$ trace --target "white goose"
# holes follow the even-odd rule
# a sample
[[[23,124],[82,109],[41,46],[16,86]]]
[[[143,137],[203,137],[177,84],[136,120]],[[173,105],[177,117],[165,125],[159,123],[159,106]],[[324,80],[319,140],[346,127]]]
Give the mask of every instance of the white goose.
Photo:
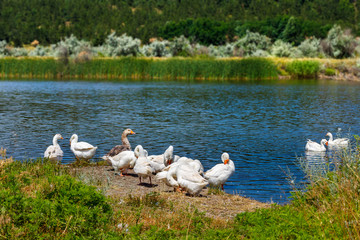
[[[152,155],[148,156],[151,166],[154,170],[155,173],[157,173],[163,170],[166,166],[170,165],[173,161],[173,156],[174,158],[173,151],[173,146],[169,146],[164,153],[165,154],[157,155]]]
[[[181,165],[178,163],[174,163],[164,168],[163,171],[160,172],[156,174],[156,179],[165,183],[166,185],[174,188],[174,191],[179,191],[180,193],[179,185],[177,181],[176,171],[178,166]]]
[[[54,160],[61,161],[63,156],[63,152],[61,149],[59,143],[58,145],[58,140],[62,139],[64,138],[60,135],[62,134],[56,134],[53,138],[53,145],[48,146],[48,147],[44,153],[44,158],[49,158],[50,160]]]
[[[135,165],[133,169],[134,171],[139,177],[140,182],[138,183],[140,184],[142,183],[141,180],[142,177],[149,177],[150,183],[152,186],[151,178],[152,174],[154,171],[155,170],[151,167],[150,162],[147,158],[147,151],[143,149],[144,148],[140,145],[138,145],[135,149],[134,151],[137,158]]]
[[[348,138],[341,138],[333,139],[333,135],[329,132],[325,135],[329,137],[328,144],[329,147],[347,147],[349,145],[350,139]]]
[[[208,180],[209,184],[213,186],[217,186],[221,185],[221,189],[224,190],[223,184],[224,186],[224,184],[228,179],[235,171],[235,166],[232,160],[229,159],[229,154],[227,153],[223,153],[221,157],[223,164],[218,164],[206,172],[205,171],[204,178]]]
[[[190,195],[195,196],[199,195],[199,194],[204,187],[208,184],[208,181],[201,176],[198,171],[196,171],[193,167],[188,164],[181,164],[176,168],[176,172],[177,182],[181,188],[187,191]]]
[[[328,145],[328,141],[326,139],[322,139],[320,143],[320,144],[316,142],[314,142],[309,139],[308,139],[307,143],[305,147],[305,150],[308,151],[313,151],[322,152],[326,151],[326,148],[324,144]]]
[[[95,147],[92,145],[86,142],[78,142],[78,136],[77,134],[73,134],[70,139],[71,150],[74,154],[77,159],[83,159],[87,160],[93,157],[95,154],[97,147]]]
[[[111,163],[116,173],[120,168],[120,176],[123,176],[123,173],[126,173],[129,168],[134,167],[137,158],[134,153],[134,151],[123,151],[118,154],[112,157],[111,156],[107,156],[107,158]]]
[[[194,168],[194,170],[195,170],[201,174],[203,174],[204,169],[203,166],[200,161],[196,159],[194,160],[190,158],[184,157],[182,157],[178,159],[177,162],[178,163],[184,164],[188,164]]]

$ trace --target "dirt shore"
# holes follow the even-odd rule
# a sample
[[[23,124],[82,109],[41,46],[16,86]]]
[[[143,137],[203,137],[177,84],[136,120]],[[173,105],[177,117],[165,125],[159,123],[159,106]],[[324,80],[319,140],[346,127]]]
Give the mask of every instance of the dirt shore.
[[[222,218],[227,220],[231,219],[237,214],[246,211],[253,211],[257,209],[270,207],[270,204],[235,195],[225,193],[215,194],[209,194],[209,188],[204,188],[199,197],[191,197],[184,193],[173,192],[173,189],[158,181],[152,176],[152,185],[149,184],[149,179],[146,179],[143,184],[139,184],[139,179],[135,173],[131,170],[129,170],[127,175],[123,176],[116,175],[111,166],[92,166],[90,167],[71,167],[71,171],[79,178],[84,181],[101,186],[106,195],[120,200],[129,197],[129,195],[140,197],[153,192],[159,193],[162,198],[169,200],[177,204],[186,204],[191,205],[202,211],[204,211],[208,217],[213,217]]]

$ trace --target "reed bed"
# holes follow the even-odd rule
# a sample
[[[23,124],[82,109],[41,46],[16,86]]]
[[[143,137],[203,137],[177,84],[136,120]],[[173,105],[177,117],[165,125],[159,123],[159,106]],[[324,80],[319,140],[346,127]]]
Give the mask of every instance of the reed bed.
[[[0,70],[1,78],[6,79],[11,78],[48,79],[52,79],[56,78],[59,71],[59,64],[57,60],[53,58],[44,57],[30,58],[18,58],[11,57],[7,58],[0,58]]]
[[[198,58],[144,58],[124,57],[122,58],[95,58],[89,61],[78,62],[74,61],[64,61],[64,59],[46,58],[6,58],[0,59],[0,70],[1,78],[10,78],[71,79],[176,79],[181,79],[220,80],[263,79],[270,79],[277,78],[277,71],[276,66],[271,60],[263,58],[224,59]]]

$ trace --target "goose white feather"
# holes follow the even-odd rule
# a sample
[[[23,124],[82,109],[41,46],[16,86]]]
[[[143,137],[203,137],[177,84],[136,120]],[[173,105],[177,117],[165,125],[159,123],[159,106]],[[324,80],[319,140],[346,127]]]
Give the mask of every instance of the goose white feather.
[[[92,158],[95,154],[97,147],[95,147],[92,145],[86,142],[78,142],[78,135],[74,133],[70,139],[71,150],[74,154],[77,159],[83,159],[87,160]]]
[[[173,156],[174,158],[173,151],[173,146],[169,146],[165,151],[164,154],[158,155],[150,155],[148,158],[151,164],[151,167],[154,169],[155,173],[162,171],[166,166],[170,165],[173,161]]]
[[[329,132],[325,135],[329,137],[328,144],[329,147],[347,147],[349,145],[350,139],[348,138],[340,138],[334,139],[332,134]]]
[[[230,160],[229,155],[228,153],[223,153],[221,157],[221,161],[224,163],[215,165],[215,166],[206,172],[205,172],[204,176],[208,181],[210,185],[215,186],[221,186],[222,190],[224,190],[223,186],[228,179],[235,171],[235,166],[232,160]]]
[[[124,151],[112,157],[110,156],[106,156],[106,157],[111,163],[116,173],[120,168],[120,175],[123,176],[123,173],[127,171],[130,167],[133,167],[137,159],[134,153],[134,151]]]
[[[201,191],[208,183],[208,181],[201,176],[198,171],[196,171],[193,167],[188,164],[181,164],[176,168],[176,172],[177,182],[181,188],[187,191],[190,195],[197,196]]]
[[[61,161],[63,156],[63,152],[61,149],[60,145],[58,144],[58,140],[62,139],[64,138],[60,135],[62,134],[56,134],[53,138],[53,145],[48,146],[48,147],[44,153],[44,158],[49,158],[50,160],[54,160]]]
[[[320,143],[320,144],[316,142],[314,142],[309,139],[308,139],[307,143],[305,147],[305,150],[308,151],[313,151],[322,152],[326,151],[325,143],[326,144],[329,142],[325,139],[322,139]]]
[[[154,171],[155,170],[151,167],[150,162],[147,158],[147,151],[143,149],[144,148],[140,145],[139,145],[135,148],[134,152],[135,152],[137,157],[138,157],[135,163],[135,165],[133,169],[135,173],[139,176],[140,184],[142,183],[141,180],[141,178],[149,177],[150,183],[151,185],[151,178],[152,174]]]

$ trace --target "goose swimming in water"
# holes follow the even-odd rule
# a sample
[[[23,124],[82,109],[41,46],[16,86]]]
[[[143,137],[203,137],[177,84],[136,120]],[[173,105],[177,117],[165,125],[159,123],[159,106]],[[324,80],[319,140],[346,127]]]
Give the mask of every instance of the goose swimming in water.
[[[329,137],[328,144],[329,147],[347,147],[349,145],[350,139],[348,138],[341,138],[333,139],[333,135],[329,132],[325,135]]]
[[[305,150],[308,151],[313,151],[322,152],[326,151],[325,143],[327,146],[328,142],[326,139],[322,139],[320,143],[320,144],[316,142],[314,142],[309,139],[308,140],[306,146],[305,145]]]

